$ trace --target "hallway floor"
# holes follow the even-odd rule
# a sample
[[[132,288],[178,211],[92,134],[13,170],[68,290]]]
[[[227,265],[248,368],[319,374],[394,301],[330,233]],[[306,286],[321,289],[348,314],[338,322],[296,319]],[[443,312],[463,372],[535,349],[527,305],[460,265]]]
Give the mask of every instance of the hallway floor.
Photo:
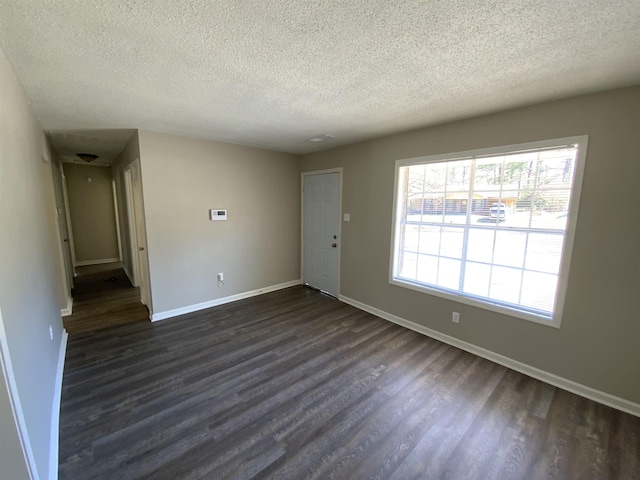
[[[87,266],[77,268],[77,276],[74,280],[75,287],[72,291],[73,301],[73,314],[63,317],[63,325],[69,334],[93,331],[141,321],[148,321],[149,316],[147,308],[140,301],[140,289],[132,286],[123,269],[121,262]]]

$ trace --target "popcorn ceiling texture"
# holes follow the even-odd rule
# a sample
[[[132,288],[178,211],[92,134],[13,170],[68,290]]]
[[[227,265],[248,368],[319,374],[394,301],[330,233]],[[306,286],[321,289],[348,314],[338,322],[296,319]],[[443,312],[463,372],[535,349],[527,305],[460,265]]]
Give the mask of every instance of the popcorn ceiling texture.
[[[59,131],[85,129],[144,129],[194,136],[297,153],[310,152],[389,133],[556,98],[640,83],[640,0],[493,1],[489,0],[396,1],[384,0],[319,1],[305,0],[127,0],[0,0],[0,44],[46,129]],[[337,138],[314,144],[307,139],[326,133]]]

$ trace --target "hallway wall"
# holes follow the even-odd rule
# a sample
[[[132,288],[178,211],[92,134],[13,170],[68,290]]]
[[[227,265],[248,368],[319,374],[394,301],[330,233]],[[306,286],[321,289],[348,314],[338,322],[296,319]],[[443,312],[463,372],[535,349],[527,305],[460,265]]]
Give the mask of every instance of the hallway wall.
[[[111,181],[111,172],[110,168],[65,163],[64,168],[66,177],[76,260],[76,265],[86,265],[94,263],[105,263],[119,260],[114,204]]]
[[[51,195],[46,194],[51,178],[50,167],[51,158],[45,135],[4,55],[0,52],[0,221],[3,229],[0,238],[0,264],[2,268],[0,279],[0,308],[5,337],[1,354],[11,360],[12,370],[6,372],[15,382],[15,388],[11,390],[24,417],[24,429],[18,428],[14,418],[9,418],[9,409],[0,407],[0,438],[15,438],[17,430],[28,441],[27,457],[16,455],[3,460],[0,475],[33,467],[36,475],[43,479],[50,478],[50,467],[57,450],[57,414],[55,410],[59,403],[58,388],[61,384],[60,354],[64,352],[65,336],[63,331],[56,285],[58,281],[57,253],[50,239],[50,216],[53,211]],[[0,389],[6,389],[6,382],[0,382]]]

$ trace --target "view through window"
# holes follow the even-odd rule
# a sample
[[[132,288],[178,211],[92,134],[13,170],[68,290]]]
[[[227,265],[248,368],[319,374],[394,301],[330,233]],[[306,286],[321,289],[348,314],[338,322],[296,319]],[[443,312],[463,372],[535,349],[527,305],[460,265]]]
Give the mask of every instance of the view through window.
[[[457,297],[534,320],[552,322],[563,293],[562,272],[568,265],[569,246],[566,237],[573,227],[568,220],[576,216],[570,209],[577,206],[575,182],[580,153],[586,146],[586,137],[577,137],[569,143],[554,141],[487,151],[470,152],[450,158],[434,157],[397,162],[396,209],[391,283]]]

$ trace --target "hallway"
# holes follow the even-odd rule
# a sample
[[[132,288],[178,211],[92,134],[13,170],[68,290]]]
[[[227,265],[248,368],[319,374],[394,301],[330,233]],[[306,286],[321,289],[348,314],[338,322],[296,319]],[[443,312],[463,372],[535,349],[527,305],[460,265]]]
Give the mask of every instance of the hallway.
[[[78,267],[77,276],[74,280],[75,285],[72,291],[73,301],[73,314],[62,318],[64,327],[70,335],[78,333],[94,331],[141,321],[148,321],[149,317],[147,307],[140,302],[140,289],[132,286],[123,269],[121,262]]]

